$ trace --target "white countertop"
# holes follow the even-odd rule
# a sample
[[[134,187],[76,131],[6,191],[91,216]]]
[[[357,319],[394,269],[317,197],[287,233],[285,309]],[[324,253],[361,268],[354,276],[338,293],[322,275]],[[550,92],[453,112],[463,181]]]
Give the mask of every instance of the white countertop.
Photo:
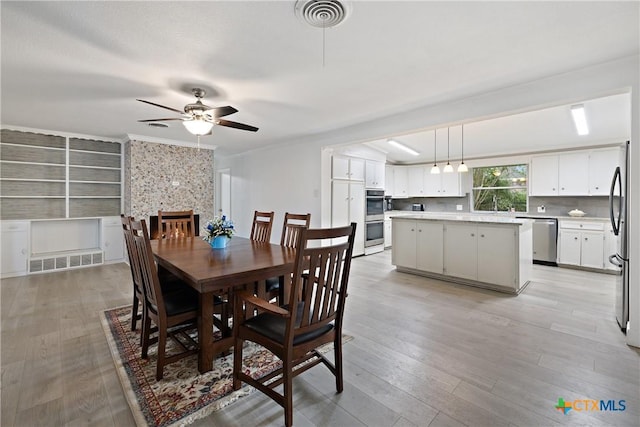
[[[450,221],[463,222],[507,224],[516,225],[530,224],[532,219],[516,218],[510,215],[509,216],[497,214],[484,214],[462,213],[458,214],[454,213],[419,212],[404,212],[400,214],[390,214],[391,218],[413,219],[420,220],[431,220]]]
[[[509,212],[487,213],[457,212],[430,212],[426,211],[422,212],[418,211],[394,210],[392,211],[385,211],[385,218],[398,217],[423,216],[427,219],[439,219],[434,217],[438,215],[447,216],[443,219],[452,220],[456,220],[451,218],[457,216],[469,217],[496,218],[508,218],[515,219],[516,215],[518,217],[522,216],[533,219],[538,218],[554,218],[560,220],[587,221],[610,222],[609,218],[587,216],[581,217],[577,217],[553,215],[541,213],[534,213],[532,214],[519,212],[513,213]],[[496,221],[481,221],[484,222],[498,222]]]

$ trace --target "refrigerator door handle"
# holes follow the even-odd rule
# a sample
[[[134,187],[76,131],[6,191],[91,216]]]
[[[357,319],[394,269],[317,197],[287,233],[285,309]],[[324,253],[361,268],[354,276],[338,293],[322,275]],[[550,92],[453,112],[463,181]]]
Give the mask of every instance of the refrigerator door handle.
[[[616,184],[617,183],[621,193],[622,192],[621,171],[619,166],[617,166],[612,181],[610,189],[609,198],[609,210],[610,218],[613,230],[615,236],[619,235],[620,229],[620,223],[623,205],[622,194],[619,195],[619,207],[618,214],[617,218],[614,218],[614,213],[613,208]]]
[[[608,257],[610,263],[622,269],[623,265],[620,261],[620,259],[618,255],[616,254],[612,254],[614,255],[610,255],[609,258]]]

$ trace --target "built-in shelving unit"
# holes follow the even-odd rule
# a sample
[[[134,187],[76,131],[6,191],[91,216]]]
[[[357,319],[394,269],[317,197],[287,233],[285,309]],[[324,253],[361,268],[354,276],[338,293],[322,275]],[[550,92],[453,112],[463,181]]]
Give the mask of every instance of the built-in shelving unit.
[[[122,188],[122,148],[121,143],[2,129],[0,135],[0,154],[1,170],[0,179],[1,219],[8,220],[71,218],[120,215],[121,210]]]
[[[1,129],[0,134],[0,214],[3,236],[1,248],[2,267],[0,275],[4,277],[88,266],[120,261],[124,258],[123,239],[119,216],[122,211],[122,144],[118,142],[17,130]]]

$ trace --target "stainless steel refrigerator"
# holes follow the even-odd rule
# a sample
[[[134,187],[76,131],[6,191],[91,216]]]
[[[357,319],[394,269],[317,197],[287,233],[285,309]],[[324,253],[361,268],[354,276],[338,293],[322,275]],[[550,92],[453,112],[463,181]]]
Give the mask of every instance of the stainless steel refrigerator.
[[[621,151],[621,155],[619,164],[614,173],[609,196],[609,208],[612,227],[618,243],[616,253],[609,256],[609,262],[617,267],[619,270],[616,280],[616,302],[615,307],[616,319],[622,331],[626,331],[629,317],[629,269],[628,246],[628,198],[629,190],[628,186],[629,180],[628,176],[629,164],[629,141],[627,141]]]

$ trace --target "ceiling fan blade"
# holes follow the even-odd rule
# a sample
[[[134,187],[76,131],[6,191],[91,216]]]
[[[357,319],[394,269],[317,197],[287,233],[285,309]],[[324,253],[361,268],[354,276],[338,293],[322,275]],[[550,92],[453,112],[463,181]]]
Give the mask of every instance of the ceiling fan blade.
[[[217,125],[229,127],[244,130],[255,132],[259,129],[259,128],[245,124],[240,123],[232,121],[221,119],[219,119],[215,121]]]
[[[238,111],[238,110],[233,107],[229,106],[226,106],[222,107],[210,108],[205,111],[205,114],[208,114],[216,118],[225,116],[230,115]]]
[[[145,103],[162,108],[181,114],[185,114],[184,111],[182,111],[175,109],[171,107],[164,106],[159,104],[144,100],[138,99],[136,100]]]
[[[183,120],[182,118],[163,118],[159,119],[154,119],[138,120],[138,122],[153,122],[166,121]]]

